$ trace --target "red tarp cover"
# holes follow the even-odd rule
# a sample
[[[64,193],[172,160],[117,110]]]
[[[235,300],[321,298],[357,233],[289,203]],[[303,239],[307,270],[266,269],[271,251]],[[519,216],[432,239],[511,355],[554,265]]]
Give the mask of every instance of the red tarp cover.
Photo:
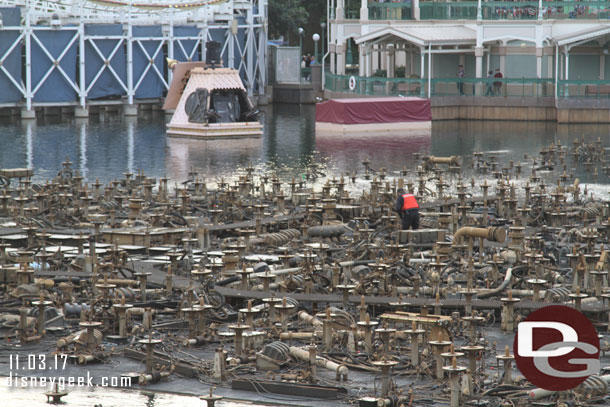
[[[413,97],[388,97],[385,98],[332,99],[316,105],[316,121],[340,124],[359,124],[382,123],[409,122],[420,121],[431,121],[430,100]]]

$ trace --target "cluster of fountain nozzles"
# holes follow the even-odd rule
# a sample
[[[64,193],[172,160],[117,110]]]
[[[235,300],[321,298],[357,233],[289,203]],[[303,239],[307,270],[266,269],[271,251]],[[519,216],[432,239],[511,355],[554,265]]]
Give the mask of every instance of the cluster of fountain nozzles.
[[[232,178],[210,181],[191,170],[188,182],[172,187],[168,178],[153,180],[138,172],[110,182],[87,184],[66,159],[58,176],[42,183],[31,182],[32,170],[0,170],[0,218],[13,224],[0,235],[0,274],[3,278],[2,325],[16,341],[28,347],[57,335],[56,351],[81,364],[102,362],[116,356],[115,345],[128,357],[144,361],[143,372],[122,372],[144,386],[176,374],[177,364],[154,351],[159,346],[189,347],[210,354],[210,369],[183,364],[181,374],[193,370],[221,383],[229,381],[228,368],[247,364],[266,377],[269,370],[295,383],[318,383],[329,372],[347,388],[352,374],[379,374],[379,386],[367,389],[367,397],[350,392],[342,396],[359,401],[360,405],[415,405],[426,392],[396,384],[396,377],[428,377],[431,383],[450,382],[433,397],[454,407],[484,396],[487,388],[521,384],[486,397],[515,397],[517,405],[528,405],[530,398],[554,397],[558,404],[569,395],[531,391],[514,377],[511,351],[488,339],[486,330],[498,319],[500,330],[512,335],[519,321],[542,303],[567,304],[581,310],[605,329],[610,326],[607,239],[610,233],[610,207],[607,201],[593,199],[568,172],[570,163],[597,177],[607,172],[605,149],[578,139],[570,149],[556,143],[540,152],[540,158],[524,164],[500,164],[497,157],[475,152],[471,160],[472,179],[465,179],[462,157],[420,156],[415,178],[405,167],[395,173],[364,163],[364,170],[326,178],[314,164],[298,179],[284,179],[248,166]],[[399,187],[414,193],[420,205],[421,230],[399,231],[399,217],[392,210]],[[596,377],[576,390],[578,400],[593,400],[605,391],[605,376]],[[221,398],[211,392],[201,397],[211,406]],[[281,373],[294,364],[308,367],[297,373]],[[489,372],[496,365],[497,377]]]

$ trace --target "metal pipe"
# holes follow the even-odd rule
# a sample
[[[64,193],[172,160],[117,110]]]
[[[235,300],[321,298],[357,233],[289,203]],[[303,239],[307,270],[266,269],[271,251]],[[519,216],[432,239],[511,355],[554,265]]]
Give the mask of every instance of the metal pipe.
[[[299,319],[300,319],[309,324],[313,326],[316,331],[322,331],[323,327],[323,322],[319,319],[315,317],[310,315],[305,311],[299,311],[298,314]]]
[[[283,332],[285,333],[280,333],[280,339],[285,340],[306,340],[316,336],[316,332]]]
[[[505,277],[503,281],[500,285],[500,286],[495,289],[485,292],[479,292],[476,297],[478,299],[482,299],[487,298],[500,293],[509,286],[512,278],[512,267],[506,271]]]
[[[461,156],[440,157],[434,156],[429,156],[424,159],[429,162],[435,164],[445,164],[455,166],[461,166],[463,162],[463,160]]]
[[[337,375],[341,375],[344,379],[348,377],[347,376],[349,371],[345,365],[340,365],[336,363],[318,356],[316,359],[316,364],[319,366],[337,373]],[[309,362],[309,351],[301,348],[295,347],[290,347],[290,355],[305,362]]]
[[[83,329],[83,330],[78,331],[75,333],[65,337],[61,338],[57,341],[57,346],[58,348],[62,348],[71,344],[82,334],[87,331]]]
[[[503,243],[506,238],[506,232],[504,229],[496,227],[482,228],[466,227],[462,227],[454,234],[453,239],[453,243],[456,244],[461,241],[461,238],[465,236],[467,237],[480,238],[486,239],[493,242]]]

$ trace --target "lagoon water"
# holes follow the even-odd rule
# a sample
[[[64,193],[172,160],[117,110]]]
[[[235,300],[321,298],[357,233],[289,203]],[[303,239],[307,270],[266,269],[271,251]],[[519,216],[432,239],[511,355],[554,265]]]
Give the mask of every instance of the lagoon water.
[[[372,168],[386,167],[391,173],[404,168],[413,170],[417,167],[412,153],[419,152],[441,156],[464,155],[467,167],[473,150],[496,154],[502,164],[511,160],[531,166],[532,159],[525,159],[524,154],[535,155],[544,147],[558,141],[569,146],[575,139],[583,137],[589,141],[600,139],[604,148],[610,147],[610,127],[606,125],[558,125],[550,122],[480,121],[456,121],[434,122],[431,137],[315,137],[315,105],[275,105],[263,107],[265,132],[262,138],[205,141],[168,138],[165,134],[165,117],[163,112],[143,111],[135,118],[112,115],[91,116],[88,120],[70,117],[48,116],[32,121],[9,118],[0,119],[0,167],[34,167],[37,180],[48,179],[56,175],[67,156],[74,163],[73,167],[91,183],[98,179],[103,182],[122,177],[123,173],[142,170],[150,177],[166,176],[177,181],[187,180],[189,171],[194,168],[207,179],[216,179],[221,176],[228,177],[238,169],[250,165],[275,170],[281,175],[293,176],[303,174],[311,163],[322,164],[330,176],[363,171],[362,161],[369,160]],[[570,163],[569,171],[573,168],[581,182],[608,184],[609,178],[601,173],[598,179],[584,173],[578,163]],[[465,173],[467,179],[473,174]]]

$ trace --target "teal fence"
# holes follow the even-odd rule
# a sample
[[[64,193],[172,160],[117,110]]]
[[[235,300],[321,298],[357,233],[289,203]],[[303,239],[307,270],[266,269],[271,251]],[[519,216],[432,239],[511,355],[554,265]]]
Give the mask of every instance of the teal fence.
[[[539,15],[544,19],[601,19],[606,20],[610,18],[610,1],[543,1],[541,10],[538,1],[482,1],[481,6],[481,17],[485,20],[530,20],[537,19]],[[425,20],[457,20],[462,19],[473,20],[477,18],[478,1],[467,0],[469,1],[420,1],[420,19]],[[413,16],[412,3],[408,1],[402,2],[388,2],[380,3],[373,1],[368,3],[369,20],[411,20]],[[346,10],[346,19],[360,19],[359,10]]]
[[[412,6],[411,2],[382,3],[371,2],[368,6],[370,20],[412,20]]]
[[[350,88],[350,76],[326,73],[325,80],[325,88],[332,91],[374,96],[418,96],[427,97],[429,83],[431,87],[431,96],[468,96],[511,97],[554,97],[554,79],[524,78],[495,78],[491,79],[483,78],[435,78],[428,82],[428,78],[396,78],[364,77],[354,76],[352,83],[354,89]]]
[[[558,98],[567,98],[606,99],[610,98],[610,80],[560,80],[558,83]]]
[[[457,19],[477,19],[477,11],[478,5],[477,1],[461,1],[459,2],[420,2],[420,17],[422,20],[435,19],[446,20]]]
[[[309,67],[305,67],[307,68],[301,68],[300,82],[302,83],[305,82],[310,82],[311,80],[311,68]]]

